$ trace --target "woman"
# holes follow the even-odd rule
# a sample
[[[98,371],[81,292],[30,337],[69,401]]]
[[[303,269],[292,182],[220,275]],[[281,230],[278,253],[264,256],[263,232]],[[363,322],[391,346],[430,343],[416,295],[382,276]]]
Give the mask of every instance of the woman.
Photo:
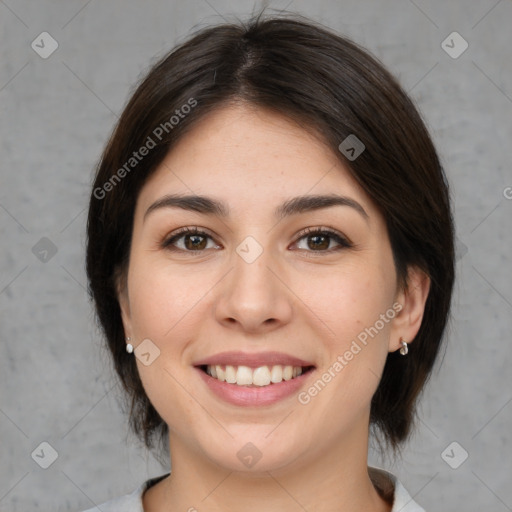
[[[301,18],[259,18],[246,25],[224,25],[205,29],[166,56],[150,70],[127,105],[101,159],[92,191],[88,221],[87,271],[92,298],[130,405],[130,425],[150,449],[168,440],[172,473],[146,481],[130,494],[99,506],[103,511],[254,510],[422,511],[395,477],[387,471],[367,466],[369,432],[374,430],[381,442],[396,451],[410,433],[417,400],[435,361],[448,316],[454,275],[453,227],[447,183],[431,139],[415,107],[392,76],[375,59],[352,42]]]

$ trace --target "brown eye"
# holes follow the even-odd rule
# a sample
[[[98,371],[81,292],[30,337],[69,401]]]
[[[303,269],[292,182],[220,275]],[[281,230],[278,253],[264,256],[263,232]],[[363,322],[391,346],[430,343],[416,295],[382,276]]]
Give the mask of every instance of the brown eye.
[[[343,248],[351,247],[353,245],[348,240],[335,231],[322,229],[317,229],[315,230],[309,229],[300,237],[296,243],[299,249],[308,250],[315,252],[329,252],[339,250]],[[301,240],[306,240],[306,247],[300,247]],[[333,241],[336,245],[332,248],[332,244]]]
[[[212,248],[218,248],[219,246],[213,243],[213,240],[211,236],[205,232],[197,229],[184,228],[164,241],[161,247],[171,250],[179,250],[187,252],[197,252]],[[208,245],[208,241],[212,241],[213,247]]]
[[[311,235],[307,237],[308,243],[308,247],[313,250],[322,249],[328,249],[330,244],[330,236],[320,235]]]
[[[207,242],[207,238],[200,235],[196,235],[194,234],[192,235],[189,234],[184,236],[184,244],[187,249],[194,250],[201,250],[206,248]]]

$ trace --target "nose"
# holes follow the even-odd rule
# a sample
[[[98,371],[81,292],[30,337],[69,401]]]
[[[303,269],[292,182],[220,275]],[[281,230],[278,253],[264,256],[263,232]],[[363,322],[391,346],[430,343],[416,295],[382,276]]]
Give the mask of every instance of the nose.
[[[245,260],[234,251],[232,261],[234,267],[222,281],[219,288],[215,308],[215,314],[217,321],[230,328],[234,328],[247,333],[264,333],[269,332],[284,325],[290,321],[293,312],[292,301],[293,295],[285,284],[286,281],[279,270],[279,266],[269,250],[264,249],[262,254],[254,261],[250,263]]]

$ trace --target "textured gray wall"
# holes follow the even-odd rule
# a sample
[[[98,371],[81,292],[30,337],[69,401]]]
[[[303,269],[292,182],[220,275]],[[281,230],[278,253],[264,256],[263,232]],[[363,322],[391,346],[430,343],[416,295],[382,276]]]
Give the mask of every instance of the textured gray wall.
[[[93,167],[135,81],[155,59],[187,35],[193,27],[220,22],[224,16],[249,14],[260,2],[212,0],[177,1],[93,0],[0,0],[0,93],[1,127],[0,223],[1,241],[0,276],[1,393],[0,416],[0,511],[71,511],[83,509],[134,489],[142,480],[166,471],[127,434],[126,420],[119,407],[119,393],[85,294],[84,251],[85,212]],[[394,72],[417,102],[432,131],[452,185],[459,244],[458,273],[452,321],[446,353],[425,394],[420,411],[421,421],[401,460],[390,465],[418,502],[431,511],[512,511],[512,454],[510,421],[512,416],[511,332],[512,324],[511,250],[512,178],[510,159],[512,117],[511,0],[479,0],[464,1],[286,0],[266,4],[308,15],[368,47]],[[41,32],[47,32],[59,43],[56,51],[44,60],[38,53],[50,52],[53,42]],[[52,462],[50,448],[41,442],[48,442],[59,456],[47,470],[38,465]],[[470,46],[460,55],[464,41],[453,36],[440,45],[455,30]]]

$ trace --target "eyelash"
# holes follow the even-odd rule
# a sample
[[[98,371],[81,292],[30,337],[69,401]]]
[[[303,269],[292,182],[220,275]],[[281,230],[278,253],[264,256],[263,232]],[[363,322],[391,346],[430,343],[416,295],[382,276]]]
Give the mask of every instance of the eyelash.
[[[353,245],[349,240],[333,229],[322,227],[320,228],[306,228],[299,233],[297,238],[294,244],[298,243],[302,239],[314,235],[318,235],[327,236],[336,241],[339,245],[337,248],[317,251],[312,250],[300,249],[301,251],[305,251],[311,253],[330,254],[348,248],[353,247]],[[212,235],[206,231],[195,227],[185,227],[178,230],[172,234],[162,242],[161,247],[171,251],[179,251],[194,254],[201,254],[208,249],[192,250],[182,249],[172,245],[177,241],[187,235],[197,235],[213,239]]]

